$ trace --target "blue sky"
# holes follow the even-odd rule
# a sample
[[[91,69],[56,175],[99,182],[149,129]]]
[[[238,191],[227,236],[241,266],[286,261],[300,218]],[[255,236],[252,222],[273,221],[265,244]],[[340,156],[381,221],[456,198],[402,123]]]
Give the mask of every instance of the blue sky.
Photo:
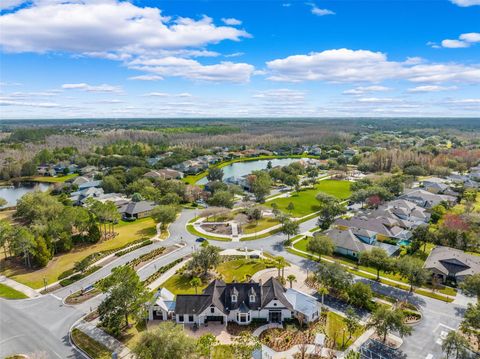
[[[0,27],[0,118],[150,117],[301,116],[478,116],[480,109],[480,0],[372,1],[207,1],[29,0],[0,0]]]

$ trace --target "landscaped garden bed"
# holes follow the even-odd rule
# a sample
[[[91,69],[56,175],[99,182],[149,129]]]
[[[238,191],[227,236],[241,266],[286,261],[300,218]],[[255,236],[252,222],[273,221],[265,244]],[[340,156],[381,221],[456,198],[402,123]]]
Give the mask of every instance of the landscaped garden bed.
[[[74,305],[82,303],[100,294],[101,293],[100,289],[96,288],[87,291],[81,290],[74,293],[70,295],[65,299],[65,303],[68,304]]]
[[[93,359],[108,359],[112,357],[112,352],[102,344],[98,342],[80,330],[76,328],[72,330],[71,335],[74,344],[88,354],[89,357]]]

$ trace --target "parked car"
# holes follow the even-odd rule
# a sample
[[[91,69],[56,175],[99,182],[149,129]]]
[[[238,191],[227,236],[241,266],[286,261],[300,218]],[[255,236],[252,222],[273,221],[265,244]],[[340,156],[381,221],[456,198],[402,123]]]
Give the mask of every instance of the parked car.
[[[205,241],[206,241],[206,239],[201,237],[198,237],[195,241],[199,243],[201,243]]]

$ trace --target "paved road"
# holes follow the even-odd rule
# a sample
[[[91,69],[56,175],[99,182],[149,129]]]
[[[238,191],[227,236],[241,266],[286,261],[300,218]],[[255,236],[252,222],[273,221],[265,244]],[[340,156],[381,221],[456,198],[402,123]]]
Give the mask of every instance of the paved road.
[[[73,358],[81,356],[69,345],[68,332],[74,322],[102,302],[103,296],[98,296],[89,301],[75,307],[63,305],[60,299],[99,280],[109,274],[112,269],[158,247],[186,243],[183,248],[161,257],[139,270],[139,275],[143,280],[160,267],[185,256],[198,249],[199,244],[195,242],[196,237],[185,230],[186,223],[196,216],[196,210],[184,210],[176,222],[170,226],[170,238],[162,242],[158,242],[130,253],[110,263],[100,270],[68,287],[60,289],[52,295],[44,296],[38,299],[11,301],[0,300],[0,355],[2,356],[19,352],[41,351],[47,353],[49,358]],[[431,353],[435,359],[441,358],[441,347],[437,342],[442,331],[458,327],[465,307],[411,294],[408,299],[418,305],[424,314],[424,318],[415,328],[414,335],[406,340],[401,349],[410,358],[424,358]],[[223,249],[232,248],[243,248],[263,250],[275,255],[282,255],[288,261],[308,270],[315,271],[316,263],[285,251],[282,244],[286,237],[280,232],[269,237],[253,241],[235,242],[214,242]],[[369,283],[375,291],[399,298],[403,298],[409,293],[359,277],[355,279]],[[300,224],[300,232],[304,232],[316,226],[316,218]]]

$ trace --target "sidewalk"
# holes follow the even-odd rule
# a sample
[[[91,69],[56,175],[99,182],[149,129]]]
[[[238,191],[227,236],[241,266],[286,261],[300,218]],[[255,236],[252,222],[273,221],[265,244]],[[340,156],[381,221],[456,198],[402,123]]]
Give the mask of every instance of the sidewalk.
[[[111,351],[117,353],[118,358],[132,359],[136,358],[131,352],[125,345],[96,326],[97,321],[91,322],[86,322],[82,321],[75,327],[98,342],[102,344],[106,347]]]
[[[158,278],[147,286],[148,290],[153,290],[157,288],[168,279],[173,275],[175,274],[177,270],[183,267],[187,262],[191,260],[191,258],[182,261],[171,268],[164,273]]]
[[[357,273],[361,273],[366,276],[357,275],[363,278],[367,277],[373,280],[377,276],[371,273],[340,262],[322,257],[322,261],[333,263],[338,263],[344,267],[349,268],[347,269],[353,270]],[[408,283],[403,282],[381,276],[380,275],[380,280],[382,280],[383,284],[388,285],[391,283],[401,286],[406,287],[411,287]],[[302,254],[307,255],[313,258],[318,258],[318,256],[314,254],[295,248],[294,244],[304,238],[299,238],[293,242],[290,248],[293,252],[297,252]],[[446,298],[450,298],[455,301],[456,297],[444,294],[439,293],[427,288],[422,287],[417,289],[435,294],[440,295]],[[397,289],[408,291],[408,289],[397,288]],[[422,295],[420,292],[416,294]]]
[[[29,287],[14,280],[9,278],[2,275],[1,277],[0,275],[0,283],[4,284],[20,292],[21,292],[30,298],[35,298],[41,296],[41,294],[35,290]]]

